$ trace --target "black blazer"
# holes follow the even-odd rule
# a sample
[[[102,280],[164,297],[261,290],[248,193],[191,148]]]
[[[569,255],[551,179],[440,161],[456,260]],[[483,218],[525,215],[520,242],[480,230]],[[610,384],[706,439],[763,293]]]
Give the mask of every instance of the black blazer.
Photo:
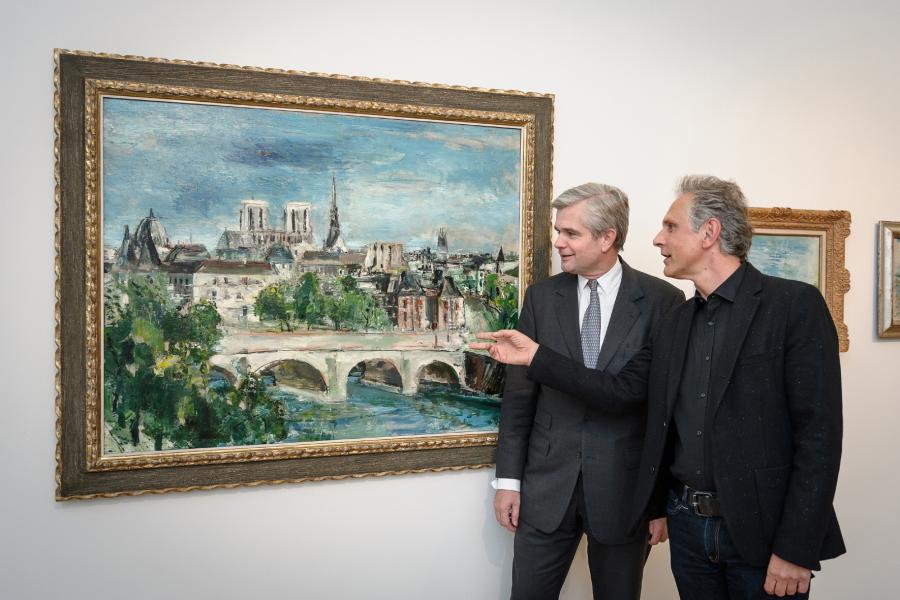
[[[551,532],[557,529],[565,513],[579,474],[582,473],[590,531],[602,543],[615,544],[630,541],[637,534],[629,530],[628,516],[641,453],[645,424],[645,407],[643,403],[622,414],[612,415],[591,408],[585,401],[547,385],[541,385],[527,378],[524,367],[508,367],[502,404],[497,453],[497,477],[521,479],[521,518],[542,531]],[[668,310],[684,301],[684,294],[669,283],[632,269],[622,261],[622,279],[596,368],[615,374],[645,345],[652,328]],[[579,326],[577,276],[563,273],[535,283],[528,288],[519,318],[518,329],[541,344],[579,363],[583,362]]]
[[[809,569],[820,569],[820,561],[846,552],[832,503],[838,477],[842,435],[841,385],[837,335],[826,304],[817,288],[803,283],[767,276],[749,265],[737,295],[726,335],[732,340],[717,358],[711,380],[713,473],[725,521],[740,555],[750,564],[765,568],[772,553]],[[692,306],[688,301],[665,316],[649,347],[640,352],[616,378],[586,369],[542,347],[529,369],[529,376],[551,385],[560,385],[567,393],[590,398],[595,409],[617,412],[639,405],[648,385],[648,424],[631,519],[633,526],[649,511],[653,517],[663,515],[662,500],[669,485],[669,431],[689,336]]]

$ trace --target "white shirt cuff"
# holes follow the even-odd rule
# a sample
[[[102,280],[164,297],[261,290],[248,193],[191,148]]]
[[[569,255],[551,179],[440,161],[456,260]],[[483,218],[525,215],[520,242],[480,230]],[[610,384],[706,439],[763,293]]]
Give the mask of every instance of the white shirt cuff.
[[[518,479],[500,478],[496,478],[491,482],[492,488],[499,490],[509,490],[519,492],[521,487],[521,481]]]

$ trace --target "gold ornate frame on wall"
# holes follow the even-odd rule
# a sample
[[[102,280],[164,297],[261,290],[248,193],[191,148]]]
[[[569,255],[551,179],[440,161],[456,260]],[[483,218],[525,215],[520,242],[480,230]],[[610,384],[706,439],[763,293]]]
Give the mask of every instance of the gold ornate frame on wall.
[[[828,211],[782,208],[750,208],[750,217],[755,235],[767,235],[814,237],[819,237],[820,262],[819,275],[822,283],[820,289],[830,311],[838,333],[840,352],[846,352],[849,347],[848,327],[844,322],[844,295],[850,290],[850,273],[845,267],[845,241],[850,232],[851,214],[847,211],[832,210]]]
[[[102,307],[103,271],[100,260],[103,244],[100,229],[100,99],[105,95],[302,109],[358,115],[371,115],[516,127],[522,131],[522,202],[520,208],[520,298],[528,284],[549,274],[553,96],[548,95],[210,64],[57,50],[55,74],[56,189],[57,499],[88,498],[238,486],[485,467],[492,463],[496,433],[468,433],[207,449],[109,457],[102,454]]]
[[[896,246],[900,241],[900,222],[879,221],[878,230],[878,273],[877,294],[878,302],[876,319],[878,335],[882,338],[900,338],[900,312],[896,308],[900,302],[896,279],[900,278],[900,263],[896,255]]]

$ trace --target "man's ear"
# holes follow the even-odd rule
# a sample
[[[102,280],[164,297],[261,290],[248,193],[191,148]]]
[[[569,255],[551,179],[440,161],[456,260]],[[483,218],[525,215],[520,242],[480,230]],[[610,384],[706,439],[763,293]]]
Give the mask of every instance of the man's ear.
[[[702,224],[700,230],[702,235],[701,240],[702,249],[707,249],[718,244],[722,229],[721,222],[715,218],[710,218]]]
[[[600,236],[601,248],[603,252],[607,252],[614,247],[617,236],[616,230],[612,229],[606,229]]]

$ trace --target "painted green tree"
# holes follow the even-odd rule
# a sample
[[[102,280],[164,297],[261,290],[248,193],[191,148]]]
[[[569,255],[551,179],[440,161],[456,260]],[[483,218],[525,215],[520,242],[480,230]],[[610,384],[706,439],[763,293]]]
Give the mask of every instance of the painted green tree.
[[[516,328],[518,319],[518,290],[515,285],[502,282],[498,274],[492,273],[485,276],[485,295],[487,299],[486,303],[489,310],[489,319],[492,330]]]
[[[166,276],[152,275],[133,275],[126,280],[115,277],[106,293],[104,341],[104,376],[108,415],[117,428],[128,431],[128,441],[137,447],[142,432],[152,439],[155,450],[161,450],[165,439],[175,440],[182,437],[178,431],[183,425],[183,414],[195,397],[204,396],[207,384],[208,360],[221,336],[219,329],[220,318],[213,305],[205,301],[186,307],[178,307],[168,292]]]
[[[289,295],[286,284],[277,283],[269,285],[260,292],[257,297],[254,304],[254,314],[262,320],[273,320],[278,322],[280,327],[281,331],[292,331],[290,316],[286,299]]]
[[[239,382],[211,385],[209,362],[222,335],[220,315],[213,304],[205,300],[190,304],[177,305],[167,290],[165,275],[133,275],[125,280],[115,275],[105,290],[104,366],[105,420],[115,442],[142,448],[142,435],[151,440],[154,449],[205,447],[227,444],[270,443],[282,440],[285,432],[283,404],[272,398],[258,375],[242,372]]]
[[[308,331],[313,325],[321,324],[325,315],[325,298],[322,293],[319,278],[315,273],[304,273],[294,291],[293,296],[293,304],[294,316],[297,321],[306,323]]]
[[[367,331],[373,329],[387,329],[390,324],[386,311],[371,294],[358,288],[356,280],[351,275],[338,279],[333,294],[325,298],[325,313],[336,329],[363,329]]]
[[[258,373],[245,373],[236,387],[228,391],[224,398],[227,410],[221,423],[230,443],[239,445],[273,443],[284,439],[286,430],[284,405],[271,397],[268,390]]]

